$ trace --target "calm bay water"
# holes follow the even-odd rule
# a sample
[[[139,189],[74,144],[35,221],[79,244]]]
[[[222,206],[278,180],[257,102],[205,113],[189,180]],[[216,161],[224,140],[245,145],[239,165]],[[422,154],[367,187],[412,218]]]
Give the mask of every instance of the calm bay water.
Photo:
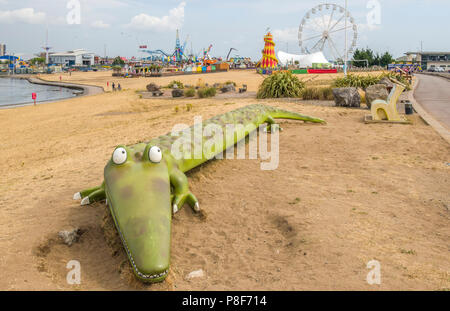
[[[70,98],[76,96],[75,90],[62,87],[33,84],[26,80],[20,79],[0,78],[0,106],[16,105],[33,103],[32,97],[32,93],[37,93],[37,102],[48,101]]]

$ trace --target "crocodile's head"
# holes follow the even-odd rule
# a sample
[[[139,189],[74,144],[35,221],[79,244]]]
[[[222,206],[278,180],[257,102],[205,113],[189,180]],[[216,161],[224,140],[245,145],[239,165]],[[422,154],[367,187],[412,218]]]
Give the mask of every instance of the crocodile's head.
[[[106,197],[116,226],[135,274],[140,279],[147,282],[158,282],[164,280],[168,274],[170,253],[171,219],[172,215],[171,210],[170,182],[167,165],[162,150],[156,146],[140,144],[133,147],[119,146],[115,149],[111,159],[106,166],[104,172]]]

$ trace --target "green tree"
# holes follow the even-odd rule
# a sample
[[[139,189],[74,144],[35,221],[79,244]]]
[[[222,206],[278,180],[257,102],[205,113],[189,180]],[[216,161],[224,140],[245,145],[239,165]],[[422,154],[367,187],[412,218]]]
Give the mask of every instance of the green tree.
[[[125,65],[125,61],[118,56],[118,57],[115,58],[112,65],[115,66],[121,66],[121,67]]]
[[[32,59],[31,58],[30,63],[33,65],[38,65],[45,64],[45,58],[41,57],[36,57]]]

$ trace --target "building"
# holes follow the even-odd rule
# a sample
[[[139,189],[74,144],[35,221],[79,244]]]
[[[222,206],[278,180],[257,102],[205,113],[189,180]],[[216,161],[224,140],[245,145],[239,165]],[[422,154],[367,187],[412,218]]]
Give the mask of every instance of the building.
[[[65,53],[51,53],[49,56],[49,63],[55,65],[61,65],[65,67],[93,66],[95,63],[95,54],[87,51],[83,49],[79,49],[77,50],[69,51]]]
[[[429,69],[433,67],[442,67],[446,71],[450,70],[450,52],[406,52],[406,61],[408,62],[420,64],[423,70]]]
[[[4,44],[0,44],[0,56],[5,56],[6,54],[6,45]]]

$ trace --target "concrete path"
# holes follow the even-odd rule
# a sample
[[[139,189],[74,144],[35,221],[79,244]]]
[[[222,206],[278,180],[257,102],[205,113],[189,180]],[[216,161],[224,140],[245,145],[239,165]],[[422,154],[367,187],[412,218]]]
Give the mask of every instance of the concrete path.
[[[414,97],[416,100],[423,108],[427,112],[447,130],[450,130],[450,80],[440,77],[418,74],[416,76],[419,81],[417,87],[414,92]]]

